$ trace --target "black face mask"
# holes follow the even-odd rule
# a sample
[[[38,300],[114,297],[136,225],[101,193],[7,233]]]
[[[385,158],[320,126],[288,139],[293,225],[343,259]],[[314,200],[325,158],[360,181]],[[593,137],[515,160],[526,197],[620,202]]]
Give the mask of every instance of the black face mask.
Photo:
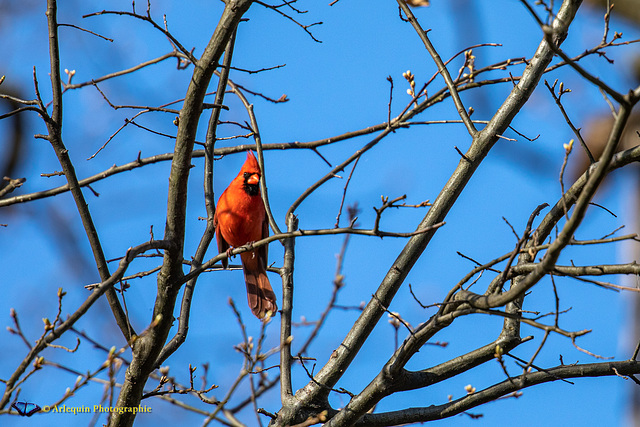
[[[253,174],[245,173],[244,176],[244,181],[243,188],[246,193],[250,196],[254,196],[258,195],[260,191],[259,188],[259,184],[250,184],[247,182],[250,177]]]

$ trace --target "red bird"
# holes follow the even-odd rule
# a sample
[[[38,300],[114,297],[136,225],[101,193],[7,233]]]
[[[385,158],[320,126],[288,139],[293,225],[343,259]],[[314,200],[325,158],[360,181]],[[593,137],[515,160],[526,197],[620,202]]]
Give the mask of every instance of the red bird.
[[[219,199],[214,217],[215,230],[219,253],[227,251],[232,247],[237,247],[266,238],[269,231],[265,208],[260,193],[259,182],[261,175],[260,167],[252,152],[248,150],[246,160],[239,173],[222,194]],[[246,286],[249,306],[254,314],[261,320],[269,311],[272,317],[278,310],[275,295],[266,274],[267,258],[267,245],[254,250],[240,253]],[[228,268],[228,259],[222,259],[223,267]]]

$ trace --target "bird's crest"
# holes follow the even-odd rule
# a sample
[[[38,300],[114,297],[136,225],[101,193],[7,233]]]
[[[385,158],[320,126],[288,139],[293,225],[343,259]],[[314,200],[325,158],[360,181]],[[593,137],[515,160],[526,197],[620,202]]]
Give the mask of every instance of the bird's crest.
[[[254,173],[260,174],[260,168],[257,160],[251,150],[247,151],[247,156],[246,160],[241,169],[239,175],[244,175],[242,174],[247,173],[256,174]]]

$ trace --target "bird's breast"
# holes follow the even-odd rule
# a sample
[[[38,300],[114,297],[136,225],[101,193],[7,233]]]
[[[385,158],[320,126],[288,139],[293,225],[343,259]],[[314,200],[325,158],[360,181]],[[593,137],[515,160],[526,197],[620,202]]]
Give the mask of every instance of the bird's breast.
[[[262,239],[262,234],[263,224],[265,217],[264,204],[259,196],[256,201],[249,198],[238,198],[228,203],[224,202],[218,204],[218,208],[216,213],[222,234],[226,242],[235,247],[241,246],[247,243]]]

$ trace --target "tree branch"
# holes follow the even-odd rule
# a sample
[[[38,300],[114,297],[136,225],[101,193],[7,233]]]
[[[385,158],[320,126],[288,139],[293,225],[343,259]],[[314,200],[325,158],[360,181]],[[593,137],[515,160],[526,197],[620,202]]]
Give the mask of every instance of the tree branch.
[[[410,408],[378,414],[366,414],[354,425],[377,427],[390,426],[439,420],[459,414],[470,409],[508,395],[518,390],[549,382],[570,378],[600,377],[605,376],[626,375],[632,375],[640,373],[640,363],[633,361],[623,361],[619,362],[608,362],[589,364],[563,365],[543,371],[533,372],[518,377],[513,380],[509,379],[480,391],[470,394],[446,404],[417,408]]]
[[[53,103],[51,117],[46,112],[46,108],[41,104],[41,113],[46,123],[48,132],[47,140],[51,143],[64,173],[82,221],[86,235],[89,241],[101,280],[106,280],[110,275],[99,237],[76,176],[75,169],[62,139],[62,91],[60,73],[57,15],[57,5],[56,0],[48,0],[47,12],[49,35],[49,46],[51,70],[50,76],[53,95]],[[127,341],[131,338],[133,330],[123,310],[113,289],[109,288],[106,292],[107,299],[120,329]]]
[[[534,270],[515,286],[505,293],[486,296],[482,296],[463,290],[456,295],[456,300],[470,303],[473,307],[486,309],[503,305],[525,292],[533,286],[545,275],[552,271],[559,256],[564,247],[569,244],[575,231],[581,222],[596,190],[608,171],[610,163],[613,157],[632,108],[632,103],[636,101],[633,97],[627,95],[620,109],[599,162],[595,163],[582,177],[589,176],[580,191],[574,207],[573,214],[565,224],[558,236],[550,246],[541,261]],[[538,235],[540,239],[545,239],[550,229],[550,223],[543,220],[538,229]],[[567,203],[563,208],[573,202],[565,194],[561,201]]]
[[[533,92],[546,68],[553,57],[553,52],[544,39],[540,44],[535,55],[525,70],[522,77],[486,127],[476,135],[466,155],[468,160],[461,159],[455,171],[438,196],[419,227],[423,227],[442,221],[457,199],[481,162],[509,125],[517,113]],[[376,298],[371,300],[331,359],[316,375],[315,380],[330,388],[336,383],[353,359],[384,312],[382,305],[389,305],[406,276],[435,234],[435,230],[411,238],[390,269],[376,293]],[[362,394],[355,397],[345,408],[329,421],[328,426],[353,423],[361,417],[376,401],[372,394]],[[558,29],[558,33],[566,36],[567,30],[581,2],[576,0],[564,0],[554,24]],[[314,395],[322,393],[312,382],[305,386],[304,392]]]
[[[153,320],[157,322],[157,327],[151,329],[147,335],[134,342],[132,363],[127,369],[124,382],[117,403],[117,407],[137,407],[143,394],[144,386],[148,377],[155,368],[157,360],[166,340],[173,322],[173,312],[177,296],[183,276],[182,267],[186,217],[187,187],[194,143],[204,99],[208,85],[223,53],[242,16],[250,7],[252,0],[228,0],[217,26],[202,56],[195,65],[180,116],[173,160],[169,180],[169,186],[165,232],[165,239],[172,244],[172,250],[165,251],[162,269],[158,275],[157,294],[153,312]],[[130,412],[114,413],[110,424],[124,427],[132,425],[136,415]]]
[[[235,30],[226,46],[223,66],[221,68],[214,104],[219,106],[213,108],[211,113],[204,152],[205,157],[204,178],[204,190],[205,208],[207,212],[207,218],[206,227],[193,259],[191,271],[198,267],[202,262],[212,240],[215,232],[214,222],[215,206],[213,184],[214,150],[216,139],[216,132],[222,105],[224,100],[225,90],[228,83],[229,75],[235,42]],[[189,327],[190,309],[197,278],[195,276],[186,283],[181,306],[178,331],[170,341],[162,350],[156,363],[157,368],[183,344],[186,339]]]
[[[436,50],[427,36],[427,32],[423,30],[415,17],[404,0],[397,0],[400,7],[405,14],[412,25],[436,64],[439,72],[442,76],[448,88],[457,110],[470,135],[474,138],[478,132],[470,118],[460,98],[455,84],[445,65]]]

